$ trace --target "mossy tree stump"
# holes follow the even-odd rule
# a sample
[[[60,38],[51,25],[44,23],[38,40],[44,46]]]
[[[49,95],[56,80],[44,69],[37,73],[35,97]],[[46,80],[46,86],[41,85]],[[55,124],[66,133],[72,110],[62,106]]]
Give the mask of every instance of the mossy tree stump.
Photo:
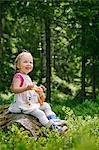
[[[8,106],[1,106],[0,109],[0,128],[4,129],[8,127],[10,125],[14,123],[19,124],[25,128],[27,130],[29,130],[32,135],[32,137],[33,135],[35,139],[36,138],[41,135],[45,133],[42,133],[41,128],[42,126],[34,116],[33,118],[33,116],[20,113],[9,113],[8,110]]]

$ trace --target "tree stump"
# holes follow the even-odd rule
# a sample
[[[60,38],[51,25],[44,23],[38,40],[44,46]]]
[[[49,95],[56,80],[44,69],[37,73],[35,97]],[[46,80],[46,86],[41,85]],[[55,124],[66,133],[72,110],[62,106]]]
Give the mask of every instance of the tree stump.
[[[22,126],[26,129],[29,130],[32,135],[32,137],[33,135],[35,139],[36,138],[40,135],[44,134],[43,132],[42,134],[41,128],[42,126],[36,118],[30,115],[28,115],[20,113],[9,113],[8,111],[8,107],[10,106],[1,106],[0,109],[0,128],[4,129],[5,128],[6,128],[10,125],[14,123],[20,124]]]

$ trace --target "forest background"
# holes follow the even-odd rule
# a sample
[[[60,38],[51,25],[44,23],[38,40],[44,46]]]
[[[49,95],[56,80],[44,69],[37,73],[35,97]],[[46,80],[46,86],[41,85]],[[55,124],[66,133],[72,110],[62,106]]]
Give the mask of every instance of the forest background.
[[[8,98],[11,94],[9,89],[13,75],[14,71],[14,61],[18,53],[19,53],[24,49],[29,50],[32,54],[34,58],[34,68],[30,75],[33,81],[37,81],[39,86],[40,83],[47,87],[46,96],[46,101],[52,103],[56,112],[56,113],[60,113],[60,116],[65,116],[61,109],[64,106],[69,107],[79,115],[85,116],[86,114],[94,116],[98,114],[99,106],[98,108],[99,94],[99,0],[0,0],[0,104],[2,105],[7,103],[11,103],[12,97]],[[85,110],[84,105],[86,108]]]

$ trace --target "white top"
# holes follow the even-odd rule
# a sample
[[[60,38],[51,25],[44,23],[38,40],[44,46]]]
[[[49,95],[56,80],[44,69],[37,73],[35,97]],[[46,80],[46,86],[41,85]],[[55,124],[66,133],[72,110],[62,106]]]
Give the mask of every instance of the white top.
[[[14,101],[9,108],[10,113],[11,112],[20,113],[20,112],[27,113],[31,112],[40,107],[40,103],[38,101],[38,97],[39,95],[33,90],[27,90],[29,91],[25,91],[21,93],[19,93],[14,95]],[[31,78],[27,75],[19,73],[17,74],[19,74],[23,77],[24,81],[22,86],[26,86],[32,84],[32,82]],[[15,75],[16,77],[16,74]]]

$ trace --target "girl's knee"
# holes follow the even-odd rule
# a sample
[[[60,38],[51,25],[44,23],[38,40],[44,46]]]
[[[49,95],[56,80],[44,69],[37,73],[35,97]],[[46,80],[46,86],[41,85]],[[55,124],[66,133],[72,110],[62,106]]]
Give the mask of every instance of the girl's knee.
[[[33,112],[34,116],[39,117],[37,118],[41,117],[44,117],[45,115],[45,114],[42,110],[38,109]]]
[[[45,117],[46,116],[44,112],[42,111],[39,113],[40,117]]]
[[[49,104],[47,102],[43,102],[45,103],[43,104],[45,108],[51,108]]]

